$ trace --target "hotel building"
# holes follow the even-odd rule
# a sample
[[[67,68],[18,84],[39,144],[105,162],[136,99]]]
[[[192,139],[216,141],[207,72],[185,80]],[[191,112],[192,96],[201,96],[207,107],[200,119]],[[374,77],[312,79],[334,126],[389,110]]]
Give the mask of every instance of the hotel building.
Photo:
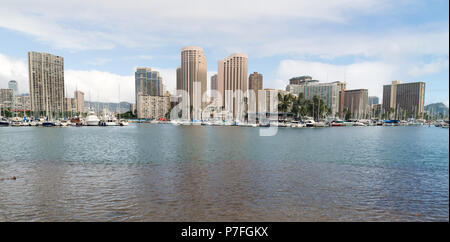
[[[206,95],[207,87],[207,61],[202,48],[193,46],[181,48],[181,61],[180,76],[181,76],[179,89],[186,91],[181,97],[184,104],[183,108],[183,116],[189,119],[200,120],[201,118],[201,110],[206,104],[203,99],[203,95]],[[184,96],[188,93],[189,97]]]
[[[5,109],[12,108],[14,99],[13,90],[14,89],[0,89],[0,108]]]
[[[412,115],[416,116],[421,115],[424,111],[425,89],[425,82],[403,83],[400,81],[393,81],[391,85],[383,85],[383,111],[390,114],[391,118],[396,117],[398,114],[406,112],[407,117],[408,116]],[[392,114],[391,109],[395,110]]]
[[[287,85],[286,90],[291,93],[297,95],[303,94],[305,99],[312,100],[315,95],[320,99],[324,100],[324,102],[331,110],[331,115],[334,116],[341,113],[343,109],[344,99],[343,91],[345,91],[346,86],[346,82],[341,82],[321,83],[317,80],[313,80],[308,76],[299,77],[290,79],[290,83],[298,83],[296,84],[291,84]]]
[[[261,73],[255,72],[249,75],[249,83],[248,90],[249,88],[248,104],[248,108],[250,112],[254,112],[257,113],[258,111],[259,91],[263,90],[263,76]]]
[[[218,60],[218,88],[220,90],[223,84],[223,91],[222,95],[224,99],[223,101],[225,109],[229,114],[229,118],[236,120],[244,120],[245,116],[245,107],[244,98],[246,94],[247,90],[248,74],[248,55],[240,53],[235,53],[222,60]]]
[[[53,55],[48,53],[28,52],[29,85],[32,110],[36,112],[46,111],[51,112],[63,112],[65,108],[64,102],[65,100],[64,77],[64,61],[63,57]]]
[[[171,103],[170,102],[170,96],[155,96],[145,95],[139,94],[137,104],[137,117],[141,119],[143,118],[148,119],[158,119],[165,118],[169,111]]]
[[[353,90],[346,90],[344,96],[344,109],[346,109],[351,113],[351,117],[359,119],[366,118],[366,115],[369,114],[368,95],[368,90],[366,89],[357,89]]]
[[[85,109],[84,100],[84,93],[80,91],[76,91],[74,92],[75,104],[75,108],[76,106],[75,112],[82,113],[83,113]]]

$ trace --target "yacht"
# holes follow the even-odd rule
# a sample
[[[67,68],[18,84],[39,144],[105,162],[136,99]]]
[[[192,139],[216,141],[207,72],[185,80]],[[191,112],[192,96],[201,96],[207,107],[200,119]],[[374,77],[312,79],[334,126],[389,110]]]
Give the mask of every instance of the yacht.
[[[13,121],[11,124],[11,126],[16,126],[17,127],[22,126],[20,121]]]
[[[88,113],[88,114],[85,120],[85,124],[88,126],[98,126],[100,121],[99,118],[98,118],[93,110],[90,110]]]
[[[337,127],[346,126],[345,122],[341,120],[335,120],[331,122],[331,126],[333,127]]]
[[[62,120],[61,119],[60,124],[62,127],[66,127],[71,125],[70,120]]]
[[[42,126],[45,127],[51,127],[55,126],[55,122],[51,121],[47,121],[49,120],[42,122]]]
[[[0,118],[0,126],[9,126],[10,124],[8,120],[4,118]]]
[[[128,126],[129,124],[127,120],[122,119],[120,120],[119,121],[119,125],[122,126]]]
[[[315,125],[315,121],[311,119],[310,120],[306,120],[305,123],[306,127],[314,127]]]
[[[105,117],[100,123],[101,126],[115,126],[119,125],[119,124],[116,118],[113,116],[107,115],[109,116],[105,116]]]

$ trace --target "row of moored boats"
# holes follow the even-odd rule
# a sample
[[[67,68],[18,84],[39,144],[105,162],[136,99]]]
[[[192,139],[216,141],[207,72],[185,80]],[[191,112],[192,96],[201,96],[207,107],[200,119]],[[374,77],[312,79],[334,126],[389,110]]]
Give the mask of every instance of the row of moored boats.
[[[9,119],[4,118],[0,118],[0,126],[34,126],[53,127],[57,126],[61,127],[74,126],[128,126],[128,121],[124,119],[118,119],[111,115],[104,115],[100,118],[96,115],[94,111],[89,111],[87,116],[84,118],[76,117],[65,119],[54,120],[41,118],[19,118],[17,117]]]

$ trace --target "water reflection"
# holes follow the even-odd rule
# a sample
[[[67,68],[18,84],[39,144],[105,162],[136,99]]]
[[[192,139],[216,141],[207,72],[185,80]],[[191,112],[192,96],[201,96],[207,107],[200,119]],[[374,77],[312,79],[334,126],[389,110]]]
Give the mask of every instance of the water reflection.
[[[0,221],[406,221],[448,221],[448,131],[436,128],[380,127],[321,129],[280,129],[276,137],[259,137],[257,129],[228,127],[190,127],[163,125],[133,125],[123,128],[94,127],[50,129],[40,128],[0,128],[0,178],[13,174],[19,178],[15,181],[0,181]]]

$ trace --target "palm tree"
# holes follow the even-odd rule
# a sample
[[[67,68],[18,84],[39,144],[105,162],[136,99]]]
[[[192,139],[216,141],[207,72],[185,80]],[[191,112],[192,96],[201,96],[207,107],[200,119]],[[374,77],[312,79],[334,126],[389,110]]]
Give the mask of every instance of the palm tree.
[[[283,95],[280,93],[278,93],[278,98],[279,102],[278,106],[278,110],[285,113],[289,111],[289,109],[291,106],[293,100],[293,96],[289,94],[285,95]]]

